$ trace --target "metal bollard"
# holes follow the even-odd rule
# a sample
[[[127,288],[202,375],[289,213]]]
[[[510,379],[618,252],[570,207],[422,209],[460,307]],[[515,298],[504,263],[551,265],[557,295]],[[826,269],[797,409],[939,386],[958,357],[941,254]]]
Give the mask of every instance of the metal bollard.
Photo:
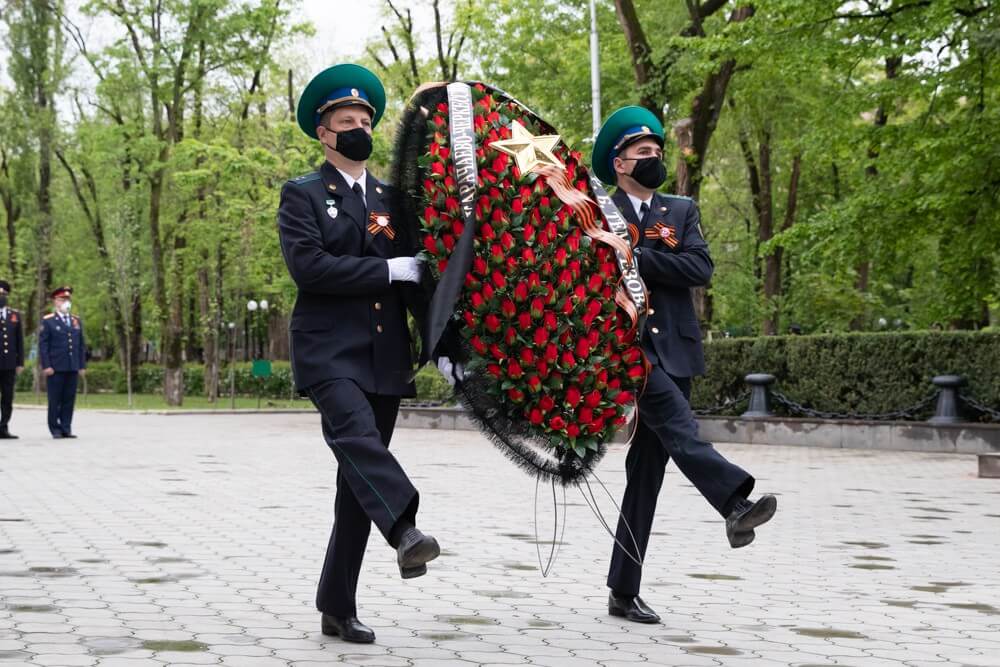
[[[774,375],[757,373],[746,375],[745,380],[751,388],[751,393],[748,408],[741,416],[743,418],[751,418],[770,417],[774,414],[770,411],[768,386],[774,383],[775,379]]]
[[[958,400],[958,389],[967,382],[964,377],[956,375],[943,375],[933,377],[932,382],[939,390],[935,414],[928,422],[934,424],[954,424],[962,421],[959,411]]]

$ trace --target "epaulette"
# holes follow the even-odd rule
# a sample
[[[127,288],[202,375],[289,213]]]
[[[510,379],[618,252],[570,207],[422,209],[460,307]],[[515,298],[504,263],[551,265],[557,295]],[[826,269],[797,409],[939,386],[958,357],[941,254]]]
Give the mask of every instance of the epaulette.
[[[55,314],[53,313],[49,313],[45,315],[44,315],[42,319],[50,319],[55,317]]]
[[[300,176],[289,180],[289,183],[300,185],[321,179],[319,172],[313,172],[308,174]]]
[[[678,195],[668,194],[662,194],[662,196],[673,199],[678,199],[685,200],[693,202],[694,201],[692,197]]]

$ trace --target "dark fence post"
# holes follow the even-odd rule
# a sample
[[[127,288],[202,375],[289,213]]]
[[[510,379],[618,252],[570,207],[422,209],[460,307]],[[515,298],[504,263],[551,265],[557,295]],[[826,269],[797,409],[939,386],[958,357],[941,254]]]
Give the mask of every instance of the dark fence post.
[[[740,417],[747,418],[769,417],[774,415],[770,412],[769,399],[769,385],[773,384],[775,380],[775,376],[768,374],[750,374],[745,377],[745,381],[750,385],[751,391],[748,408]]]
[[[958,399],[958,389],[966,383],[964,377],[956,375],[943,375],[933,377],[932,382],[939,390],[935,414],[928,422],[935,424],[950,424],[962,422],[959,412]]]

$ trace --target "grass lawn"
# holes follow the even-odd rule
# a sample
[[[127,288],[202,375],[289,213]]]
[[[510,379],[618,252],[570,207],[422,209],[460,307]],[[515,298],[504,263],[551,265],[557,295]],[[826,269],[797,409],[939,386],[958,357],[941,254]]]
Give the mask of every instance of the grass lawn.
[[[183,406],[167,406],[161,394],[133,394],[133,410],[229,410],[232,406],[230,398],[225,397],[212,404],[203,396],[184,396]],[[127,394],[118,394],[102,393],[85,395],[81,393],[77,396],[76,409],[106,409],[129,410]],[[311,409],[313,404],[307,399],[285,400],[262,398],[260,402],[261,409]],[[30,392],[19,392],[15,397],[16,405],[46,405],[46,397],[44,393],[37,395]],[[258,399],[247,397],[237,397],[235,403],[236,409],[257,409]]]

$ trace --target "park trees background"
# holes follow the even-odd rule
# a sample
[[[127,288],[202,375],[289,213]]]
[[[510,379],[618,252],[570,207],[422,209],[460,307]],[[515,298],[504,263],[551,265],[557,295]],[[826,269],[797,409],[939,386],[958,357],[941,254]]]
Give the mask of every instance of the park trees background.
[[[706,0],[598,0],[604,115],[621,104],[643,104],[659,115],[671,131],[669,191],[698,198],[717,268],[711,288],[698,296],[702,315],[713,334],[774,334],[797,322],[806,332],[929,327],[979,329],[996,323],[1000,309],[1000,9],[985,0],[770,0],[765,3]],[[284,355],[284,319],[295,298],[278,249],[273,218],[282,181],[311,170],[322,155],[294,126],[291,112],[303,83],[324,65],[295,50],[309,30],[293,0],[89,0],[82,10],[112,26],[116,36],[98,48],[88,43],[61,1],[11,0],[3,5],[0,93],[0,198],[5,242],[0,244],[0,263],[31,328],[44,309],[45,291],[55,283],[71,283],[94,350],[132,370],[144,360],[164,364],[167,401],[182,401],[184,362],[204,362],[207,395],[218,396],[220,369],[234,348],[251,357],[252,337],[269,340],[273,357]],[[590,152],[589,17],[587,0],[429,0],[413,3],[380,0],[383,22],[369,40],[343,49],[384,76],[392,103],[376,140],[375,171],[384,174],[400,107],[419,82],[456,78],[487,80],[509,91],[555,124],[571,146]],[[266,321],[252,321],[244,305],[250,297],[272,303]]]

